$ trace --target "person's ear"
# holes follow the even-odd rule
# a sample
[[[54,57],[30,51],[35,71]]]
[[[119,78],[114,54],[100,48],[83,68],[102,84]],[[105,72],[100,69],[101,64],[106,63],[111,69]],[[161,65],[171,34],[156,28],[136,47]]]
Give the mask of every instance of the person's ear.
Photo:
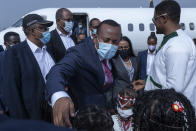
[[[56,19],[57,26],[58,25],[62,24],[61,23],[61,20],[60,19]]]
[[[164,24],[166,24],[168,20],[168,16],[162,16],[163,25]]]

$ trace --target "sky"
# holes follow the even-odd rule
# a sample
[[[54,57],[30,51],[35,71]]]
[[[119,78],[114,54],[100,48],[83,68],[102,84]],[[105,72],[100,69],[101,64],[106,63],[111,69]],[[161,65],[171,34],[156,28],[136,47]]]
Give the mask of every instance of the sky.
[[[4,28],[6,28],[16,22],[19,18],[27,13],[37,9],[46,8],[56,7],[57,8],[63,7],[72,8],[98,8],[96,7],[103,8],[137,8],[141,7],[146,8],[144,7],[149,7],[149,1],[151,0],[0,0],[1,4],[0,5],[0,30]],[[182,8],[196,8],[196,0],[175,0],[178,1]],[[163,0],[154,0],[154,5],[156,5]]]

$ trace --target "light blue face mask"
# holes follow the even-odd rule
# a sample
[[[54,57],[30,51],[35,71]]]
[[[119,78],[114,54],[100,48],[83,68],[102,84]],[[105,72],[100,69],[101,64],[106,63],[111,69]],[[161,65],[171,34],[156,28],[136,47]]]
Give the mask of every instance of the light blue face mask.
[[[99,42],[99,47],[97,51],[100,56],[104,59],[110,59],[115,56],[116,52],[117,52],[118,46],[117,46],[110,44],[102,42]]]
[[[70,33],[73,27],[73,23],[74,22],[70,21],[71,22],[65,21],[65,25],[64,30],[69,33],[69,31]]]
[[[82,28],[84,26],[82,25],[78,25],[79,28]]]
[[[43,36],[40,40],[43,44],[47,44],[50,40],[51,39],[51,35],[49,31],[45,31],[47,32],[42,32],[42,36]]]
[[[93,29],[92,32],[93,35],[96,35],[97,33],[97,29]]]

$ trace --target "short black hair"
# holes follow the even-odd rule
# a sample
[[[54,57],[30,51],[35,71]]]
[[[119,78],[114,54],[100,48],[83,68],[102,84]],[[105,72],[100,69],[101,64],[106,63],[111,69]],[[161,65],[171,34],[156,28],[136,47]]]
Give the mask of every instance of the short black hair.
[[[148,42],[150,39],[154,39],[157,43],[157,38],[155,34],[155,32],[151,32],[150,36],[148,38]]]
[[[20,37],[18,33],[14,32],[7,32],[6,34],[5,32],[4,38],[4,42],[9,42],[10,40],[10,39],[11,36],[15,36]]]
[[[129,50],[130,54],[130,57],[135,57],[135,55],[133,49],[131,40],[126,36],[123,36],[121,40],[127,41],[129,45],[130,49],[129,47],[130,52]]]
[[[105,24],[115,27],[120,27],[121,29],[120,23],[119,25],[116,21],[109,19],[102,21],[99,25],[97,31],[98,36],[101,29],[101,27],[104,23]]]
[[[62,13],[65,11],[72,12],[66,8],[61,8],[57,10],[56,13],[56,17],[55,15],[56,19],[57,20],[58,20],[62,18]]]
[[[101,21],[97,18],[92,18],[89,23],[89,26],[92,26],[92,22],[95,20]]]
[[[113,121],[111,116],[109,112],[105,109],[96,105],[89,105],[80,109],[77,113],[75,117],[73,122],[74,128],[78,129],[78,130],[95,131],[113,131]]]
[[[133,109],[134,115],[134,129],[140,131],[181,131],[186,130],[191,131],[195,131],[196,122],[195,119],[195,112],[193,107],[190,102],[183,94],[179,93],[178,93],[173,89],[166,89],[164,90],[160,89],[156,89],[158,90],[154,90],[145,92],[140,96],[136,97],[136,102]],[[177,102],[184,108],[182,111],[177,112],[171,107]]]
[[[173,22],[178,23],[179,23],[180,19],[181,10],[180,6],[176,1],[172,0],[165,0],[167,1],[163,1],[155,7],[155,12],[160,15],[165,14],[163,13],[167,13],[167,17],[168,15],[169,17]]]

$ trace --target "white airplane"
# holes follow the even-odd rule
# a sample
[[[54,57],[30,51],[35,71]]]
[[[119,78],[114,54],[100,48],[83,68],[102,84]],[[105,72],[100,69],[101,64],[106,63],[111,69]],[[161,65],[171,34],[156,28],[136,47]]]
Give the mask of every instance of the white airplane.
[[[128,36],[132,42],[133,48],[136,54],[139,51],[147,49],[147,39],[151,32],[156,32],[155,26],[154,25],[152,21],[152,18],[154,13],[154,9],[152,8],[69,8],[72,12],[75,20],[79,19],[83,19],[84,20],[88,30],[89,21],[90,19],[95,18],[99,18],[100,20],[111,19],[115,20],[116,21],[121,24],[122,31],[123,35]],[[194,8],[182,8],[181,21],[181,26],[188,35],[192,38],[196,38],[196,13],[195,15],[196,9]],[[0,32],[0,44],[3,44],[3,37],[5,33],[9,31],[13,31],[19,33],[22,41],[26,38],[22,30],[22,21],[23,17],[28,14],[26,14],[22,17],[15,23],[11,26],[4,30]],[[40,15],[46,19],[49,20],[54,21],[54,25],[49,29],[52,30],[56,27],[55,19],[55,15],[56,11],[59,8],[43,8],[45,9],[41,9],[30,12],[29,14],[35,13]],[[157,35],[158,39],[158,47],[162,40],[163,35]],[[88,36],[89,34],[89,29],[88,31]]]

